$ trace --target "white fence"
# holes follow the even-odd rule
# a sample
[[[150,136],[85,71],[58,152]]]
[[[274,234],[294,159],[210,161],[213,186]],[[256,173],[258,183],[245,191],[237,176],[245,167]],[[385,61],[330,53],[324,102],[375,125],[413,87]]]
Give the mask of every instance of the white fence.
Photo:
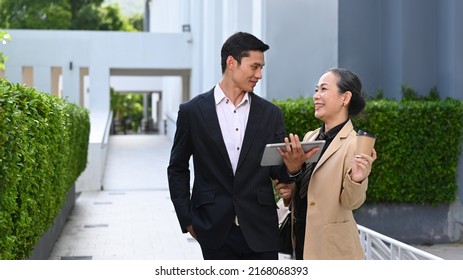
[[[360,240],[365,251],[366,259],[369,260],[442,260],[442,258],[436,256],[411,246],[391,238],[359,225],[358,225]]]

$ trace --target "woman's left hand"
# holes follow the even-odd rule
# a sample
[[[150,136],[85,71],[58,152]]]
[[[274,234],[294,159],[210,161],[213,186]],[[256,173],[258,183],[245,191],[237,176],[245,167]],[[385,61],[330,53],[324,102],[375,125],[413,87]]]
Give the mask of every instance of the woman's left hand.
[[[375,149],[373,149],[372,152],[371,156],[368,155],[363,153],[359,155],[355,155],[353,159],[352,166],[351,174],[350,174],[352,181],[359,183],[366,179],[369,175],[370,174],[373,162],[377,159],[377,154]]]

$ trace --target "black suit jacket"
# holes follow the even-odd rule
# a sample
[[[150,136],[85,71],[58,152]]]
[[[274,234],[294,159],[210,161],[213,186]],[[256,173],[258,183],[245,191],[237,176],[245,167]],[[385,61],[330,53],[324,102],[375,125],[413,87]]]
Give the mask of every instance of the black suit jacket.
[[[285,166],[269,167],[260,167],[260,162],[266,143],[284,142],[285,133],[283,117],[280,109],[272,103],[252,93],[248,121],[236,171],[234,175],[219,125],[214,96],[214,88],[181,105],[178,112],[177,127],[173,143],[168,171],[168,175],[170,194],[183,232],[187,232],[185,227],[192,225],[200,244],[208,248],[218,248],[223,244],[233,224],[236,214],[243,234],[250,248],[257,252],[276,251],[278,247],[278,221],[274,196],[270,178],[277,178],[283,181],[289,181]],[[190,194],[190,180],[189,159],[193,156],[194,182]]]

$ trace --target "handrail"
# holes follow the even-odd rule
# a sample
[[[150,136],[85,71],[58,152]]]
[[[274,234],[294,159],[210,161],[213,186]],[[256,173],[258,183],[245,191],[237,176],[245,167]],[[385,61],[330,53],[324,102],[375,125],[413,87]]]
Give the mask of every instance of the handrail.
[[[109,139],[110,131],[112,123],[113,115],[113,111],[110,111],[107,118],[105,126],[104,131],[102,142],[102,148],[106,147],[107,143],[108,145]]]
[[[439,257],[396,240],[379,233],[360,225],[357,225],[359,232],[361,243],[365,251],[366,260],[443,260]]]

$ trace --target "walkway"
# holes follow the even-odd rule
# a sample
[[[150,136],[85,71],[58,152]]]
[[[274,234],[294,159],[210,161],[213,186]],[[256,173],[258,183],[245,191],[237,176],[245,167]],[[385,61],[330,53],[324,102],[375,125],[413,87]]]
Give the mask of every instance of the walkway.
[[[197,242],[187,234],[182,234],[169,196],[166,170],[170,153],[171,142],[165,135],[119,135],[110,137],[109,147],[103,191],[87,192],[79,193],[75,207],[66,225],[51,254],[50,259],[136,260],[202,260],[201,250]],[[459,244],[442,244],[444,245],[420,246],[420,249],[448,260],[463,260],[463,246]],[[281,254],[282,260],[287,258]]]
[[[110,137],[108,156],[104,182],[103,191],[80,193],[76,201],[76,205],[66,225],[51,254],[50,259],[144,260],[201,260],[202,256],[198,243],[187,234],[182,234],[169,196],[167,178],[167,168],[171,145],[171,141],[164,135],[124,135]]]

